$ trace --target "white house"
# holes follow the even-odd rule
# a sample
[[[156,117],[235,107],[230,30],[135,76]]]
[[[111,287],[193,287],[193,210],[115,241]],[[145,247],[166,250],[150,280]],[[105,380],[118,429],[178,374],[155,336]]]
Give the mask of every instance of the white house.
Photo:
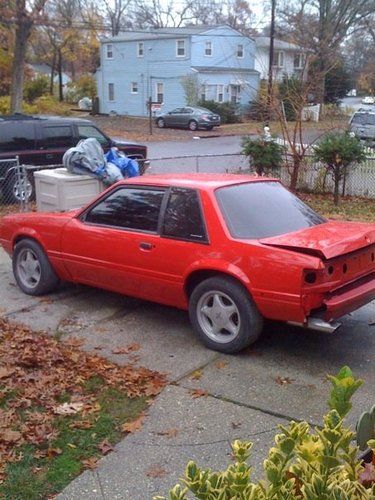
[[[281,81],[284,75],[300,77],[304,72],[303,76],[306,76],[306,54],[300,46],[280,40],[276,39],[274,41],[273,78],[278,81]],[[261,79],[267,79],[269,70],[269,58],[270,38],[265,36],[254,37],[256,46],[255,57],[255,69],[259,71]]]

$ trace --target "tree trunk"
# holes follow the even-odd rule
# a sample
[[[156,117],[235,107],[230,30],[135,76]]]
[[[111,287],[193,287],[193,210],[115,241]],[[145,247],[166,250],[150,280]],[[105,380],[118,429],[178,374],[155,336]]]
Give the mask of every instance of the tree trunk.
[[[30,35],[31,29],[33,24],[31,20],[21,13],[18,17],[16,25],[14,55],[12,69],[12,80],[11,93],[10,110],[11,114],[18,112],[22,112],[23,91],[24,81],[24,69],[26,46],[27,41]]]
[[[298,178],[301,161],[298,155],[297,154],[293,154],[293,167],[291,177],[290,188],[293,192],[296,191],[297,187]]]
[[[340,174],[338,168],[336,167],[334,171],[334,204],[337,206],[339,203],[339,190],[340,178]]]
[[[59,47],[58,52],[58,70],[59,90],[59,101],[62,102],[63,100],[63,91],[62,72],[62,57],[61,50]]]
[[[54,48],[53,55],[52,64],[51,68],[50,83],[50,95],[53,95],[54,85],[54,78],[56,63],[56,51]]]

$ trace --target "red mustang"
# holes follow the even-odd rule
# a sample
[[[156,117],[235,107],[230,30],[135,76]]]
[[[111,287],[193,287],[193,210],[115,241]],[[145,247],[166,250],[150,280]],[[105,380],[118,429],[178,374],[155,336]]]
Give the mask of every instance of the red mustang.
[[[209,348],[228,353],[237,352],[255,341],[261,333],[264,318],[289,322],[316,329],[332,331],[340,325],[333,320],[375,299],[375,224],[327,221],[283,187],[279,180],[235,175],[158,175],[134,178],[116,184],[103,193],[87,207],[66,213],[39,213],[8,215],[0,221],[0,243],[12,257],[15,280],[25,293],[33,295],[45,294],[56,288],[61,280],[85,284],[189,310],[192,325],[200,338]]]

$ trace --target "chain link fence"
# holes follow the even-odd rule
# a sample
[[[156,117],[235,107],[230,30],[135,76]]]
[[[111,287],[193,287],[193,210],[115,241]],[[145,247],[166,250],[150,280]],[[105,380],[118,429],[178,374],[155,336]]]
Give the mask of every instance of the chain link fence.
[[[239,153],[223,154],[187,155],[176,157],[166,157],[150,159],[151,167],[146,173],[151,175],[161,173],[231,173],[244,174],[253,173],[249,158]],[[27,211],[35,209],[35,192],[34,171],[44,169],[54,169],[62,165],[42,166],[38,167],[19,164],[18,158],[0,160],[0,185],[1,189],[0,208],[0,215],[16,211]],[[341,187],[341,194],[375,199],[375,158],[368,158],[366,162],[348,169]],[[297,186],[298,190],[322,194],[333,192],[333,178],[323,164],[315,163],[312,156],[306,156],[300,168]],[[290,156],[283,166],[277,171],[273,171],[273,176],[280,178],[287,187],[290,183],[292,167]]]

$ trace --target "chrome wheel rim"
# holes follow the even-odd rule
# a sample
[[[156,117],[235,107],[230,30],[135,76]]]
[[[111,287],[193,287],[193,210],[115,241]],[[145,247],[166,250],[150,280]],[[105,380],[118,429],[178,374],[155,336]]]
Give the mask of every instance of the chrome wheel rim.
[[[16,199],[20,201],[26,201],[31,197],[33,189],[31,182],[29,180],[23,181],[25,180],[16,180],[16,181],[13,186],[13,194]]]
[[[197,125],[196,122],[190,122],[189,128],[191,129],[189,130],[195,131],[197,129]]]
[[[18,276],[21,282],[25,287],[35,289],[39,283],[41,278],[41,268],[40,263],[37,256],[33,250],[26,248],[21,250],[17,258],[16,264],[17,268]]]
[[[214,341],[222,344],[231,342],[239,335],[241,324],[240,314],[238,308],[233,300],[226,294],[220,291],[209,291],[201,296],[197,305],[197,317],[199,325],[207,337]]]
[[[160,128],[164,128],[164,124],[165,124],[163,119],[159,119],[158,122],[158,127]]]

